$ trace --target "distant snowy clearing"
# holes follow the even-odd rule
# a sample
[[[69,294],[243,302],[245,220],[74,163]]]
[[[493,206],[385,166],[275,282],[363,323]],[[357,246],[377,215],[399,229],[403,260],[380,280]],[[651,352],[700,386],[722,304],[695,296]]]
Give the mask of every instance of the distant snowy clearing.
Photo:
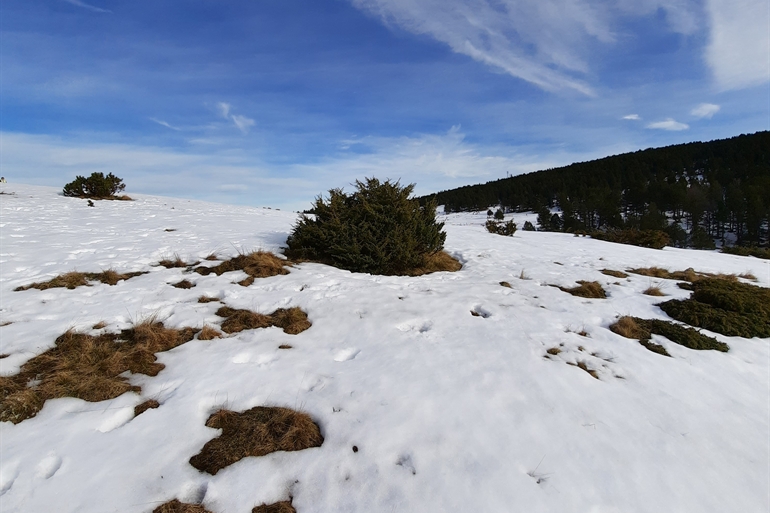
[[[288,267],[289,273],[237,284],[248,277],[243,271],[203,275],[181,267],[158,266],[165,259],[211,266],[239,254],[261,249],[280,255],[297,213],[130,194],[136,201],[95,203],[59,196],[59,189],[15,184],[0,184],[0,376],[13,376],[69,329],[90,334],[119,332],[153,316],[170,328],[221,328],[224,318],[215,313],[224,306],[266,314],[298,307],[313,325],[296,335],[275,325],[185,343],[156,355],[165,368],[154,376],[128,373],[129,382],[142,389],[100,403],[67,398],[48,400],[37,415],[19,423],[0,422],[0,512],[148,512],[171,499],[200,504],[213,513],[248,513],[255,505],[291,500],[298,513],[345,512],[715,512],[770,511],[770,340],[705,333],[729,345],[729,352],[691,350],[656,335],[652,338],[673,356],[664,357],[607,329],[621,316],[668,319],[656,303],[691,295],[671,281],[636,275],[616,279],[599,271],[648,267],[757,276],[756,286],[770,287],[770,261],[706,251],[635,248],[566,234],[521,231],[533,214],[512,214],[520,229],[513,238],[489,234],[484,228],[487,212],[444,215],[448,252],[463,263],[462,270],[415,277],[375,277],[308,262]],[[286,407],[306,413],[321,428],[321,447],[243,458],[212,475],[195,469],[188,461],[222,431],[205,425],[220,407],[240,413],[258,406]],[[80,287],[14,291],[72,271],[96,273],[110,269],[120,273],[143,272],[113,286],[96,282]],[[598,281],[607,292],[607,299],[577,298],[551,285],[573,288],[578,280]],[[135,417],[134,407],[149,399],[159,403]],[[656,285],[666,298],[641,293]]]

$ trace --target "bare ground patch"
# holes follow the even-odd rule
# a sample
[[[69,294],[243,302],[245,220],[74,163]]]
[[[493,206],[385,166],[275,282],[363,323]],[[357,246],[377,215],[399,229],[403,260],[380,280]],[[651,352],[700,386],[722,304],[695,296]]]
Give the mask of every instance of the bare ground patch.
[[[590,282],[581,280],[576,283],[580,284],[576,287],[569,288],[565,287],[557,287],[561,290],[575,296],[587,298],[607,298],[606,293],[600,283],[596,282]]]
[[[153,513],[211,513],[210,511],[205,509],[202,505],[196,504],[183,503],[176,499],[165,503],[157,507],[153,511]]]
[[[226,272],[239,271],[245,272],[249,277],[238,283],[243,286],[251,285],[256,278],[263,278],[272,276],[289,274],[289,270],[285,267],[291,264],[286,260],[281,259],[272,253],[263,251],[256,251],[245,254],[241,254],[214,267],[208,267],[202,266],[195,269],[198,274],[204,275],[215,274],[219,276]]]
[[[323,438],[318,427],[308,415],[288,408],[258,406],[240,413],[222,409],[210,416],[206,423],[207,428],[222,429],[222,434],[206,443],[201,451],[190,459],[190,464],[197,469],[214,475],[220,470],[246,457],[253,456],[261,456],[277,451],[294,451],[321,446]]]
[[[52,288],[62,288],[73,289],[82,286],[90,286],[91,282],[99,282],[113,286],[119,282],[125,280],[147,273],[145,272],[137,272],[119,273],[114,270],[110,269],[99,273],[83,273],[74,271],[60,275],[46,282],[38,282],[25,286],[16,287],[15,291],[22,291],[31,289],[46,290]]]
[[[69,330],[57,338],[54,347],[26,362],[17,375],[0,377],[0,421],[20,422],[36,415],[46,400],[63,397],[73,397],[92,402],[96,402],[114,398],[128,391],[141,392],[140,387],[131,385],[123,373],[128,372],[156,376],[165,366],[157,361],[155,353],[169,350],[193,339],[198,330],[192,328],[170,329],[152,318],[120,333],[106,333],[94,336]]]
[[[226,318],[221,325],[223,332],[230,334],[249,329],[256,329],[274,326],[281,328],[288,334],[298,334],[308,329],[312,325],[308,319],[307,314],[298,307],[294,307],[286,309],[281,308],[268,315],[240,309],[235,309],[224,306],[217,310],[216,315]]]

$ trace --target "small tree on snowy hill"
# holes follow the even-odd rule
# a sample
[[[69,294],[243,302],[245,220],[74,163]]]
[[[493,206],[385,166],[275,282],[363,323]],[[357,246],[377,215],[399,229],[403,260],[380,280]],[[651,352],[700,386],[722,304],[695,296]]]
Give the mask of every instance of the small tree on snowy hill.
[[[75,180],[65,185],[63,189],[63,195],[70,197],[101,199],[129,199],[125,196],[117,197],[116,194],[123,191],[126,187],[121,178],[110,173],[105,176],[102,172],[93,172],[90,177],[76,176]]]

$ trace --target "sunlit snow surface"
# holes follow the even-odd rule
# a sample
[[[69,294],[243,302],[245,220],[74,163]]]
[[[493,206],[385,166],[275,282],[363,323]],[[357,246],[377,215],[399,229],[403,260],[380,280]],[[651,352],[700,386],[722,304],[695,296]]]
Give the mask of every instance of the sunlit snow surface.
[[[203,503],[213,513],[249,513],[254,505],[292,498],[298,512],[757,512],[770,510],[770,340],[714,336],[730,345],[730,353],[689,350],[656,336],[674,358],[660,356],[607,330],[619,315],[666,318],[654,299],[640,292],[657,284],[672,298],[688,297],[674,282],[638,276],[616,280],[598,271],[646,266],[728,273],[753,272],[762,286],[770,286],[768,261],[704,251],[643,249],[563,234],[518,231],[513,238],[487,234],[484,213],[448,215],[446,249],[464,263],[462,271],[415,277],[384,277],[353,273],[318,264],[298,264],[288,275],[259,279],[249,287],[238,286],[242,272],[205,276],[153,265],[176,254],[186,261],[199,260],[214,252],[224,258],[255,248],[279,252],[297,213],[137,195],[134,202],[97,202],[93,209],[50,188],[5,184],[0,195],[2,323],[0,368],[3,375],[14,374],[25,361],[49,348],[66,329],[88,330],[102,320],[114,331],[153,315],[175,327],[222,323],[214,313],[222,303],[198,304],[199,295],[217,296],[228,306],[269,313],[279,307],[298,306],[306,310],[314,326],[295,337],[275,328],[247,331],[220,340],[190,342],[158,356],[167,367],[155,377],[131,376],[144,391],[95,404],[69,398],[49,401],[38,415],[17,425],[1,423],[0,508],[1,512],[148,512],[169,499]],[[325,440],[320,448],[244,459],[212,476],[196,471],[187,460],[220,431],[205,427],[206,418],[219,407],[240,411],[259,405],[287,406],[308,412],[321,427]],[[73,270],[90,272],[105,269],[150,272],[117,285],[13,292],[14,288]],[[573,286],[576,280],[597,280],[607,288],[609,299],[582,299],[545,285]],[[133,407],[149,397],[162,405],[134,418]],[[197,285],[187,291],[170,286],[185,277]],[[599,380],[572,364],[581,361],[598,372]],[[546,349],[561,345],[562,353],[547,360]],[[532,216],[513,215],[520,228]]]

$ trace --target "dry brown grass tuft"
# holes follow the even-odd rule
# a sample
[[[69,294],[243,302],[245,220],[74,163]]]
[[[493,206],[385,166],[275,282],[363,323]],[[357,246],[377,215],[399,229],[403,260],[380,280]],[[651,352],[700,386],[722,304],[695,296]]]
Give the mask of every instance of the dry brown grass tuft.
[[[263,504],[252,509],[252,513],[296,513],[296,511],[292,504],[291,500],[287,501],[283,501],[267,505],[268,504]]]
[[[13,324],[13,321],[2,321],[4,322],[0,322],[0,327],[4,327]]]
[[[46,400],[63,397],[76,397],[92,403],[114,398],[128,391],[141,392],[140,388],[130,384],[124,373],[129,372],[155,376],[164,368],[163,364],[157,363],[155,353],[169,350],[192,339],[197,331],[191,328],[173,329],[166,328],[162,323],[150,319],[118,334],[107,333],[94,336],[69,330],[57,338],[54,347],[26,362],[15,376],[0,377],[0,421],[20,422],[35,415],[42,407]]]
[[[248,456],[261,456],[277,451],[296,451],[308,448],[321,446],[323,438],[318,427],[308,415],[288,408],[258,406],[241,413],[222,409],[210,416],[206,423],[207,428],[222,429],[222,434],[206,443],[201,451],[190,459],[190,464],[197,469],[214,475],[220,470]]]
[[[607,298],[606,293],[600,283],[596,282],[580,281],[576,282],[580,285],[572,288],[558,287],[561,291],[567,292],[575,296],[587,298]]]
[[[594,378],[598,380],[599,378],[598,374],[595,370],[588,368],[588,367],[585,362],[581,361],[579,361],[576,363],[566,362],[570,365],[575,366],[583,370],[589,374]]]
[[[603,274],[617,278],[627,278],[629,275],[626,273],[619,271],[608,269],[604,269],[600,271]]]
[[[15,291],[22,291],[31,289],[46,290],[52,288],[62,288],[73,289],[82,286],[89,286],[91,281],[96,281],[111,285],[115,285],[122,280],[126,280],[139,275],[146,274],[146,272],[139,272],[119,273],[111,269],[98,273],[89,273],[71,272],[60,275],[46,282],[38,282],[25,286],[16,287]]]
[[[553,347],[546,350],[547,354],[555,356],[561,353],[562,352],[560,348],[558,347]]]
[[[205,257],[204,260],[209,261],[217,261],[219,260],[218,256],[214,253],[212,253]]]
[[[105,328],[107,325],[108,324],[104,321],[101,321],[91,327],[93,330],[97,330]]]
[[[256,329],[274,326],[282,328],[285,333],[290,334],[298,334],[308,329],[312,325],[307,318],[307,314],[298,307],[294,307],[287,309],[278,309],[269,315],[261,314],[247,310],[239,310],[224,306],[217,310],[216,315],[227,318],[222,324],[222,330],[229,334],[239,332],[248,329]]]
[[[222,333],[214,327],[208,325],[204,325],[198,336],[198,340],[205,340],[203,341],[211,340],[222,337]]]
[[[219,298],[204,296],[200,296],[198,299],[198,303],[200,303],[219,302],[220,300]]]
[[[6,358],[10,356],[10,354],[5,353],[1,353],[3,354],[0,354],[0,359],[2,359]]]
[[[501,281],[499,284],[504,287],[508,288],[512,288],[511,284],[509,282],[505,281]]]
[[[643,294],[650,296],[660,297],[665,296],[665,295],[658,286],[649,286],[644,292],[643,290]]]
[[[456,259],[444,251],[439,251],[439,252],[425,256],[423,263],[419,268],[413,269],[406,273],[409,276],[419,276],[436,272],[454,272],[458,271],[462,268],[462,264]]]
[[[183,503],[176,499],[172,500],[159,506],[153,510],[153,513],[211,513],[210,511],[205,509],[202,505],[196,504]]]
[[[291,349],[294,347],[288,344],[282,344],[277,347],[280,349]]]
[[[172,287],[183,289],[190,289],[196,286],[195,285],[195,284],[186,279],[185,279],[177,283],[171,285],[174,286]]]
[[[624,316],[619,318],[617,322],[608,327],[609,329],[615,333],[626,338],[635,339],[639,340],[648,336],[650,334],[640,326],[636,321],[634,317],[628,316]]]
[[[749,272],[745,272],[743,273],[738,275],[739,278],[742,278],[750,281],[754,281],[754,282],[758,281],[756,277],[753,273]]]
[[[160,404],[157,400],[153,399],[149,399],[145,401],[134,407],[134,411],[135,417],[143,413],[149,409],[154,409],[159,408]]]
[[[520,271],[519,279],[524,280],[530,280],[530,277],[524,272],[526,271],[522,269],[521,273]]]
[[[675,271],[671,272],[665,269],[654,267],[648,268],[629,269],[628,272],[645,276],[666,279],[684,281],[692,283],[707,278],[712,278],[725,280],[733,282],[737,281],[737,276],[733,274],[715,274],[695,271],[692,267],[682,271]]]
[[[226,272],[237,271],[243,271],[250,277],[238,283],[244,286],[248,286],[253,282],[255,278],[262,278],[279,275],[284,275],[290,273],[285,267],[291,263],[281,259],[272,253],[259,250],[246,254],[241,254],[214,267],[199,267],[194,270],[201,275],[208,275],[212,273],[220,275]]]
[[[196,265],[201,262],[197,261],[192,263],[187,263],[182,260],[178,254],[175,254],[172,259],[164,259],[158,262],[158,265],[162,266],[168,269],[175,268],[185,268],[190,267]]]

